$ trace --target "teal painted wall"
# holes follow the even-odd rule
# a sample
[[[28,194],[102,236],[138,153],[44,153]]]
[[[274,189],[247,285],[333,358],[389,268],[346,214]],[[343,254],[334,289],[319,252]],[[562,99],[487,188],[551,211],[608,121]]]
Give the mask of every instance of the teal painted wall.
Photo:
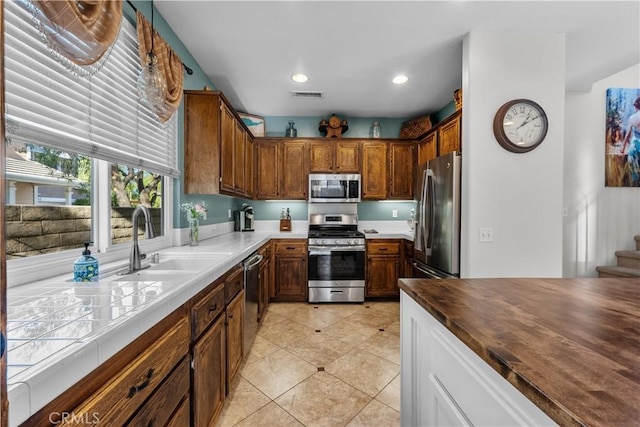
[[[257,220],[279,220],[281,208],[288,206],[293,220],[308,220],[308,203],[303,201],[269,202],[248,200],[218,195],[185,195],[182,178],[174,181],[174,214],[173,227],[185,229],[188,225],[184,213],[180,211],[180,204],[186,202],[199,202],[204,201],[208,208],[207,219],[202,221],[202,224],[215,224],[229,221],[228,210],[238,210],[244,202],[254,206]],[[154,26],[180,57],[185,64],[193,70],[193,75],[184,74],[184,89],[202,89],[206,86],[215,89],[215,85],[209,79],[189,52],[159,12],[154,10]],[[290,120],[294,121],[300,137],[322,137],[318,130],[318,123],[324,117],[265,117],[267,135],[277,137],[283,136]],[[341,116],[349,121],[349,129],[344,137],[368,137],[373,121],[380,121],[383,138],[398,138],[400,128],[404,119],[378,118],[350,118]],[[369,202],[361,202],[358,208],[358,214],[361,220],[391,220],[391,210],[398,209],[398,220],[408,219],[413,202],[395,202],[391,203]],[[184,111],[182,105],[178,112],[179,164],[183,170],[184,134]],[[453,101],[431,116],[435,124],[456,111]],[[151,1],[134,0],[133,5],[150,20]],[[135,25],[135,14],[130,6],[125,2],[123,6],[125,14]]]

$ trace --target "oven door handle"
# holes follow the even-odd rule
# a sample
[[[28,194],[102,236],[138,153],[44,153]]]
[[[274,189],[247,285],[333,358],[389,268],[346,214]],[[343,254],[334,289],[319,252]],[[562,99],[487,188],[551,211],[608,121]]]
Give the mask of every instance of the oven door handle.
[[[364,252],[366,247],[362,246],[337,247],[315,246],[309,246],[308,251],[309,255],[329,255],[333,252]]]

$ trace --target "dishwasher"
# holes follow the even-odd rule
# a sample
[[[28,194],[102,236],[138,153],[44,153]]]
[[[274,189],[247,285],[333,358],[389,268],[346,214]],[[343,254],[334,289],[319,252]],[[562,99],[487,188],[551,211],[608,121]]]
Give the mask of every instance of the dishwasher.
[[[258,308],[259,286],[259,265],[263,258],[260,254],[254,253],[243,261],[245,294],[244,327],[243,333],[244,337],[243,342],[246,355],[251,347],[256,336],[258,325]]]

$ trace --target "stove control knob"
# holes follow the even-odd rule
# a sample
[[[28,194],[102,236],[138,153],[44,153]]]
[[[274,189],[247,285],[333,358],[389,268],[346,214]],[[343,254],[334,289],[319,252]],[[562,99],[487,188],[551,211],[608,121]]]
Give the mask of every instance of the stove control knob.
[[[355,245],[356,242],[352,239],[348,241],[348,244],[351,245]]]
[[[325,240],[321,240],[320,243],[322,245],[324,245],[326,243]]]
[[[340,244],[340,240],[335,240],[335,244],[338,245]]]

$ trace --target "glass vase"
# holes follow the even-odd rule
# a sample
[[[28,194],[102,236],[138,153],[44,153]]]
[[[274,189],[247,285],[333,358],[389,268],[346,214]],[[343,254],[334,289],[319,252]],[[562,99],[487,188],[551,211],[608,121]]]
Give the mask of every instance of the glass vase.
[[[189,245],[192,246],[198,246],[199,244],[199,220],[197,219],[192,219],[191,221],[190,219],[189,241]]]

